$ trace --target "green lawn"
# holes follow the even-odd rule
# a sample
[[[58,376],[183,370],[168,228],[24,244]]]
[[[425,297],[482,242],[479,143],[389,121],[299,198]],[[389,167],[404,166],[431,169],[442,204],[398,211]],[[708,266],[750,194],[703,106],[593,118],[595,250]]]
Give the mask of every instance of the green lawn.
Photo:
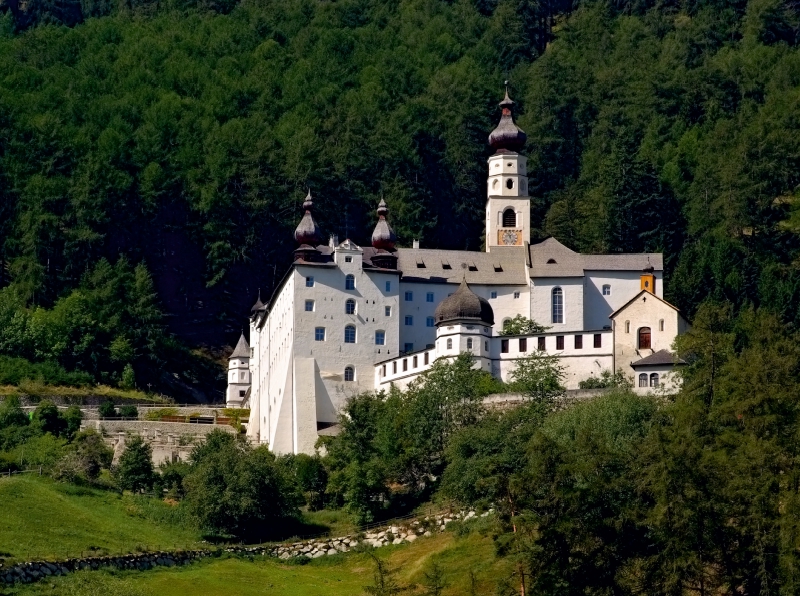
[[[126,553],[147,548],[167,548],[196,546],[200,535],[191,525],[183,522],[181,509],[147,497],[124,496],[113,492],[54,482],[46,477],[26,476],[0,477],[0,556],[15,560],[30,560],[36,558],[63,558],[79,555],[91,550],[98,554]]]
[[[353,553],[317,559],[303,566],[280,563],[273,559],[258,558],[253,561],[231,558],[208,560],[185,567],[138,572],[83,572],[60,578],[53,578],[39,584],[15,588],[9,593],[21,596],[41,594],[78,595],[172,596],[201,594],[205,596],[351,596],[363,594],[363,587],[372,583],[373,565],[368,555]],[[447,596],[465,596],[469,594],[469,570],[473,572],[478,580],[476,594],[485,595],[495,594],[496,580],[511,573],[509,560],[495,558],[491,539],[474,534],[461,538],[446,534],[420,539],[414,544],[385,548],[375,552],[380,556],[389,559],[390,565],[398,570],[397,578],[404,584],[420,584],[431,561],[436,560],[444,568],[448,585],[443,594]],[[418,587],[413,593],[422,593],[422,588]]]

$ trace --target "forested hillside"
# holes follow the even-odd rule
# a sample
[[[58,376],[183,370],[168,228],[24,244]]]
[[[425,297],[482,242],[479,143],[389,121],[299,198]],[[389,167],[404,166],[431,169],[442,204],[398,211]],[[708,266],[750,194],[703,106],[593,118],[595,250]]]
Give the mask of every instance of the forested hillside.
[[[402,245],[420,237],[424,246],[478,249],[481,243],[488,133],[497,119],[503,79],[508,78],[526,132],[535,200],[533,241],[551,235],[582,251],[664,251],[667,265],[667,296],[691,317],[704,299],[731,300],[738,309],[750,303],[776,310],[787,324],[800,321],[796,199],[800,153],[800,67],[798,2],[774,0],[618,1],[443,0],[270,0],[102,3],[0,0],[6,12],[0,19],[0,276],[0,354],[52,360],[113,383],[130,363],[139,382],[161,382],[163,370],[185,369],[190,358],[168,336],[172,331],[187,345],[233,342],[259,289],[268,296],[288,265],[301,199],[312,188],[322,229],[366,244],[380,195],[386,198]],[[58,319],[61,333],[45,335],[41,322]],[[86,305],[104,304],[99,314]]]

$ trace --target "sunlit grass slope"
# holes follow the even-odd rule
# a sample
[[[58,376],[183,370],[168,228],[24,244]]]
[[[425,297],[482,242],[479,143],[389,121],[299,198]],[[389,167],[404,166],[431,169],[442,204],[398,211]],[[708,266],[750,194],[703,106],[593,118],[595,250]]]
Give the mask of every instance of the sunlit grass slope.
[[[114,492],[59,483],[43,477],[27,476],[0,477],[0,550],[6,558],[26,560],[43,557],[62,558],[79,555],[93,549],[98,554],[131,552],[143,548],[171,548],[195,545],[200,535],[189,523],[183,523],[181,510],[153,499],[118,494]]]

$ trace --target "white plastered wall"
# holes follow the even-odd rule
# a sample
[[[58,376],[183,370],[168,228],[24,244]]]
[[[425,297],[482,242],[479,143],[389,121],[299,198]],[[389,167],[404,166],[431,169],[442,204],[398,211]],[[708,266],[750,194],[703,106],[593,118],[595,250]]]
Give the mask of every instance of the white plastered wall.
[[[540,324],[551,328],[550,332],[572,332],[584,330],[584,316],[583,277],[566,277],[562,278],[535,278],[532,283],[531,296],[531,318]],[[563,293],[564,315],[564,324],[552,324],[552,292],[555,287],[560,287]]]
[[[584,329],[600,329],[610,324],[609,316],[621,307],[641,290],[641,272],[633,271],[608,271],[586,270],[584,280]],[[663,291],[662,272],[656,271],[656,295],[663,298]],[[604,284],[610,286],[611,294],[604,296],[602,292]]]

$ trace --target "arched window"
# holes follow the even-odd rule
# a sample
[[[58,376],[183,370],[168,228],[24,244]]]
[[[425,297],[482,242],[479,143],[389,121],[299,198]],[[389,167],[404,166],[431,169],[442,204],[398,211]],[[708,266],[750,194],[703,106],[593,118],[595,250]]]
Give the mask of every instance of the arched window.
[[[516,213],[512,208],[508,208],[503,211],[502,218],[502,226],[505,228],[511,228],[516,227]]]
[[[630,333],[630,321],[625,321],[625,333]]]
[[[356,343],[356,330],[354,326],[349,325],[345,327],[345,343]]]
[[[471,350],[473,347],[473,340],[472,338],[468,338],[467,341],[467,349]]]
[[[345,289],[348,290],[354,290],[355,288],[355,279],[354,275],[350,274],[348,274],[345,278]]]
[[[638,336],[638,345],[639,349],[651,349],[651,329],[648,327],[643,327],[639,329]]]
[[[659,331],[664,331],[664,321],[665,320],[661,319],[659,321]]]
[[[508,318],[504,320],[502,325],[504,330],[508,329],[510,327],[511,323],[511,319]]]
[[[448,337],[446,345],[448,350],[452,349],[452,339]]]
[[[659,377],[658,373],[651,373],[649,379],[650,383],[650,387],[658,387],[659,385]]]
[[[493,189],[497,189],[498,187],[498,181],[499,180],[495,179],[492,185]]]
[[[552,289],[552,318],[551,322],[554,324],[563,324],[564,320],[564,307],[563,292],[560,286]]]
[[[346,314],[350,314],[351,315],[355,314],[356,308],[356,304],[355,300],[351,299],[347,299],[349,300],[346,300],[345,308]]]
[[[506,182],[506,187],[509,189],[513,189],[513,179],[509,178]]]
[[[344,379],[346,382],[350,382],[354,381],[354,367],[350,366],[346,366],[344,370]]]
[[[643,373],[642,372],[639,376],[639,387],[647,387],[648,385],[648,378],[647,374]]]

